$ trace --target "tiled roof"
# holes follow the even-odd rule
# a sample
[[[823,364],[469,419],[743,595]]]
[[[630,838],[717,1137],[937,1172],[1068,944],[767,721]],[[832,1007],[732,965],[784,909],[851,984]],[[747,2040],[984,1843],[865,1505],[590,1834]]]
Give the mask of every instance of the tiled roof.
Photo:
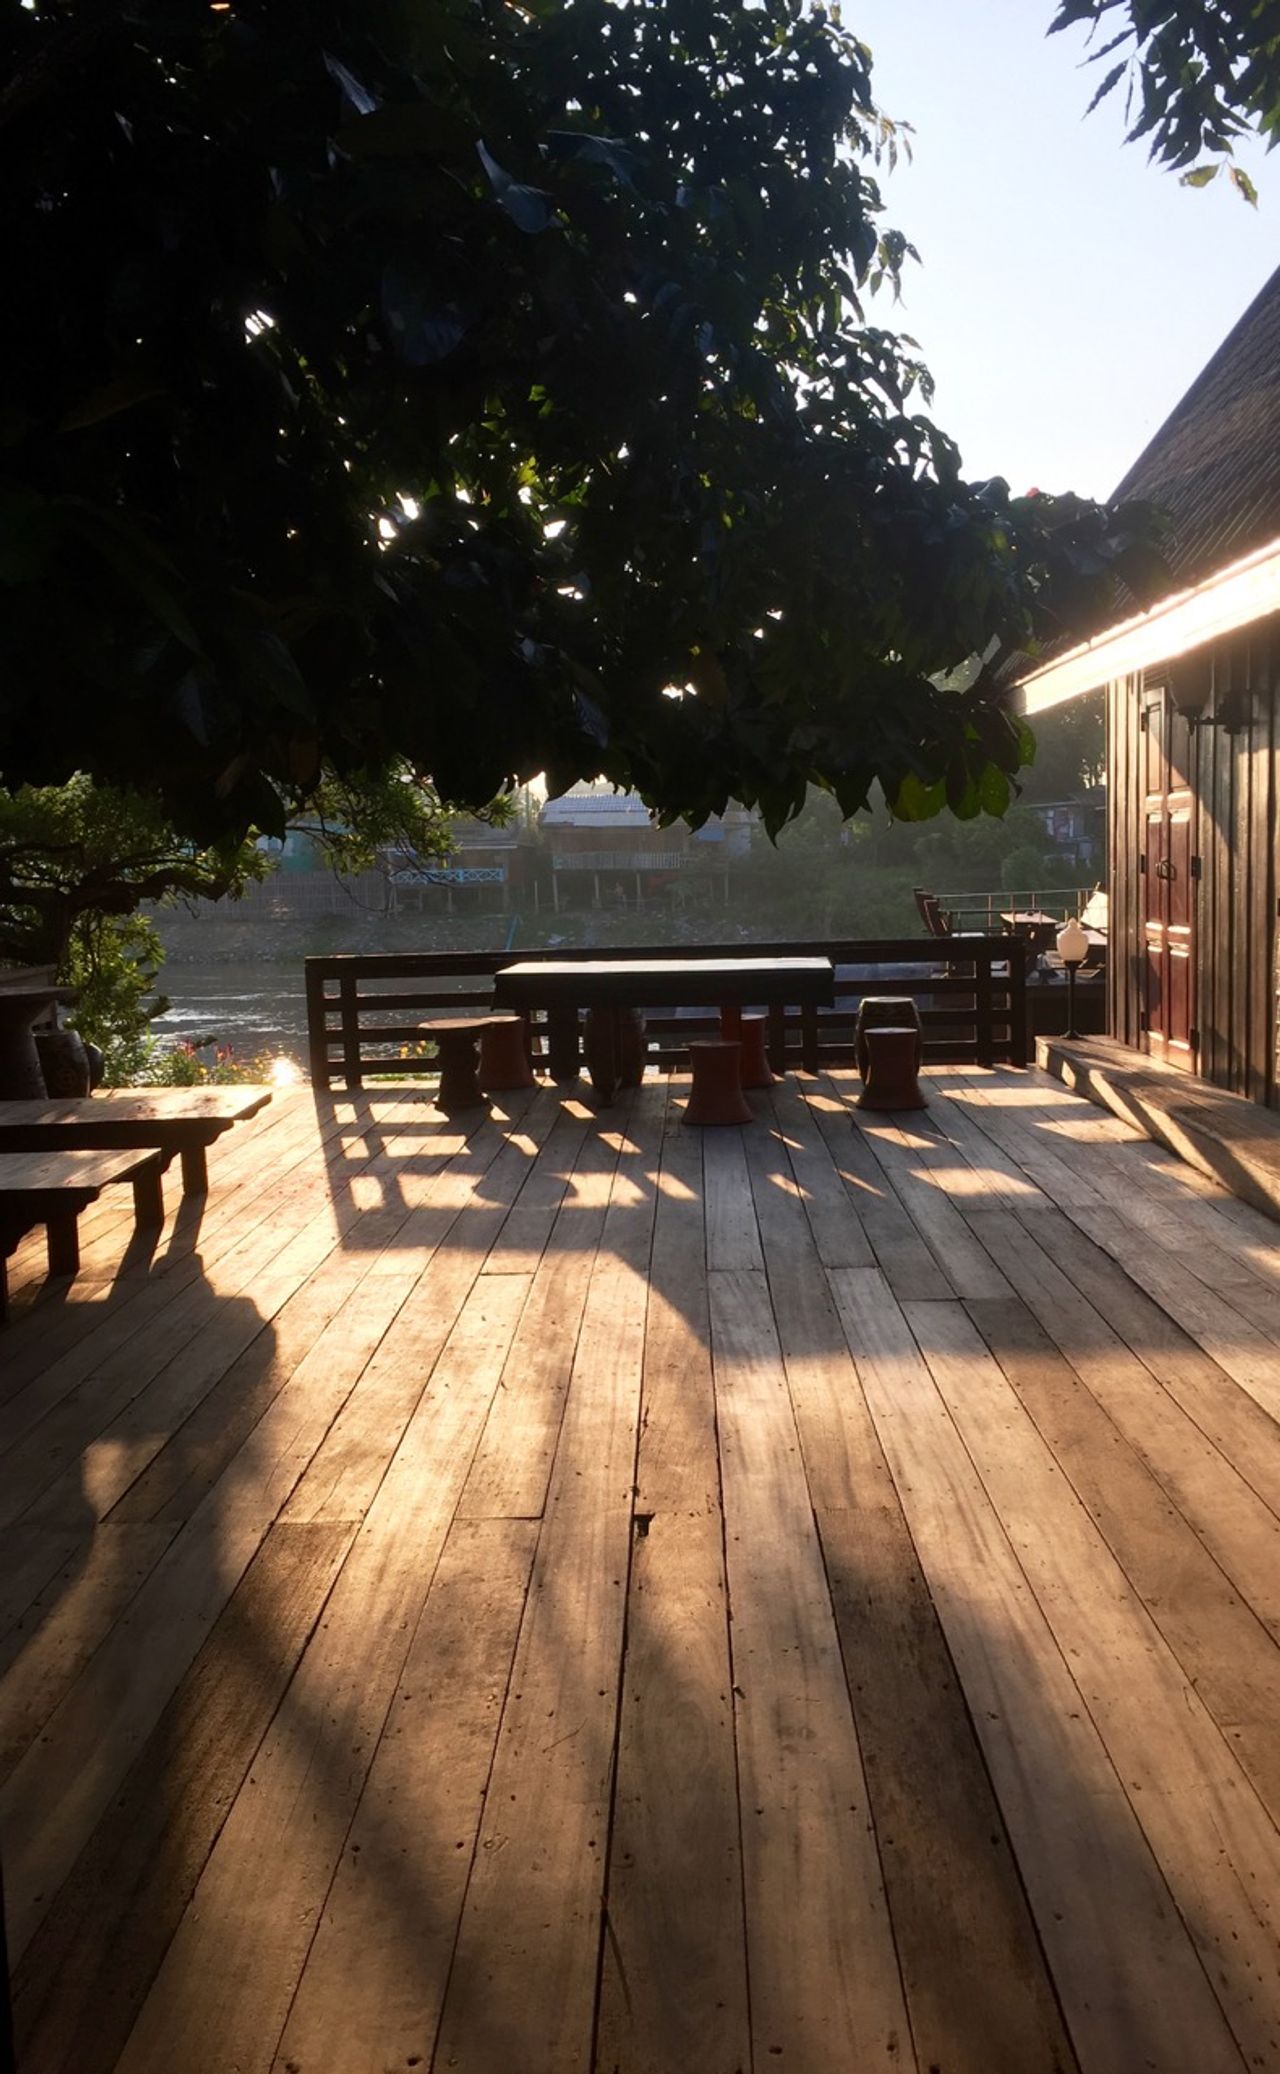
[[[1280,273],[1278,269],[1221,345],[1114,492],[1115,500],[1145,499],[1161,506],[1174,530],[1162,549],[1180,588],[1189,587],[1280,536]]]

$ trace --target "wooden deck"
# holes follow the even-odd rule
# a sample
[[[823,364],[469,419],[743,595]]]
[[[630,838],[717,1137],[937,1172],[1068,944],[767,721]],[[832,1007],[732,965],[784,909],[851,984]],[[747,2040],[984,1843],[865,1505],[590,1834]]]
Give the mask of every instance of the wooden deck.
[[[938,1069],[927,1115],[855,1120],[846,1076],[788,1079],[747,1130],[697,1134],[679,1126],[683,1083],[652,1082],[598,1119],[577,1099],[540,1089],[465,1135],[412,1090],[282,1099],[217,1152],[205,1207],[176,1196],[159,1241],[135,1239],[122,1204],[86,1215],[80,1280],[38,1293],[39,1247],[14,1259],[15,1321],[0,1341],[0,1821],[22,2074],[429,2074],[868,2074],[1221,2074],[1280,2067],[1280,1228],[1043,1075]]]

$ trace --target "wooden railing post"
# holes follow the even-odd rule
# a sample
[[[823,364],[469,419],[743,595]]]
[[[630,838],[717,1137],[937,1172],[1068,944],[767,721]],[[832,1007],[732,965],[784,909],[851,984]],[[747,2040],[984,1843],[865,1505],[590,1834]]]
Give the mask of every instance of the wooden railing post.
[[[801,1059],[805,1071],[816,1075],[819,1070],[818,1024],[816,1007],[812,1003],[802,1004],[800,1012],[801,1036]]]
[[[784,1074],[786,1069],[786,1033],[785,1010],[781,1003],[773,1002],[768,1009],[768,1038],[767,1049],[770,1066],[776,1074]]]
[[[348,1090],[363,1088],[357,992],[358,981],[356,976],[348,967],[339,973],[339,1005],[344,1079]]]
[[[318,962],[308,959],[304,963],[304,976],[307,1024],[309,1071],[313,1087],[327,1090],[332,1086],[327,1038],[326,987],[323,969]]]
[[[993,956],[989,945],[983,943],[974,959],[976,988],[976,1056],[978,1064],[985,1067],[994,1065],[993,970]]]
[[[1010,1062],[1014,1067],[1026,1068],[1031,1057],[1029,1040],[1027,987],[1026,983],[1028,956],[1019,941],[1016,954],[1010,956],[1009,967]]]

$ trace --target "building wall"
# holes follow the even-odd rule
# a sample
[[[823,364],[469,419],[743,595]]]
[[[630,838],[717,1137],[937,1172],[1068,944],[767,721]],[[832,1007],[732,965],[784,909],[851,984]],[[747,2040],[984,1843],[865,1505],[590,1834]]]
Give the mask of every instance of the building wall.
[[[1109,972],[1112,1034],[1126,1044],[1143,1049],[1146,965],[1142,919],[1146,743],[1139,725],[1145,692],[1164,684],[1184,703],[1194,694],[1206,697],[1201,720],[1194,726],[1173,712],[1172,752],[1183,762],[1194,800],[1193,852],[1200,876],[1194,882],[1194,1020],[1198,1038],[1197,1071],[1209,1082],[1263,1103],[1276,1103],[1277,868],[1280,733],[1275,698],[1280,622],[1272,619],[1161,670],[1117,680],[1108,687],[1110,908]]]

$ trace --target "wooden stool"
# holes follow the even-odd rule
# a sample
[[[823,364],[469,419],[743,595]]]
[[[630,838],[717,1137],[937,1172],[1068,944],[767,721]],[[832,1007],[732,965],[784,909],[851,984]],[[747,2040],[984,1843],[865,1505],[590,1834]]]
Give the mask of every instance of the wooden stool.
[[[693,1083],[683,1122],[698,1127],[738,1125],[754,1121],[753,1114],[743,1095],[740,1075],[742,1046],[739,1040],[707,1038],[691,1040],[689,1047]]]
[[[477,1081],[477,1039],[488,1023],[489,1017],[472,1018],[437,1018],[426,1021],[420,1026],[423,1034],[435,1042],[439,1055],[440,1081],[434,1104],[448,1115],[487,1105]]]
[[[916,1072],[921,1067],[923,1050],[921,1023],[917,1004],[912,997],[864,997],[860,1002],[855,1029],[855,1054],[859,1073],[865,1082],[868,1074],[868,1058],[866,1034],[872,1027],[912,1028],[916,1034]]]
[[[489,1093],[535,1087],[537,1083],[530,1064],[526,1047],[524,1018],[514,1013],[495,1013],[484,1019],[479,1038],[479,1088]]]
[[[759,1089],[773,1087],[778,1079],[770,1066],[766,1049],[768,1018],[763,1012],[744,1013],[742,1020],[741,1084],[743,1089]]]
[[[858,1100],[858,1107],[886,1111],[916,1109],[928,1106],[919,1085],[919,1031],[910,1027],[874,1026],[863,1032],[868,1062],[863,1091]]]

